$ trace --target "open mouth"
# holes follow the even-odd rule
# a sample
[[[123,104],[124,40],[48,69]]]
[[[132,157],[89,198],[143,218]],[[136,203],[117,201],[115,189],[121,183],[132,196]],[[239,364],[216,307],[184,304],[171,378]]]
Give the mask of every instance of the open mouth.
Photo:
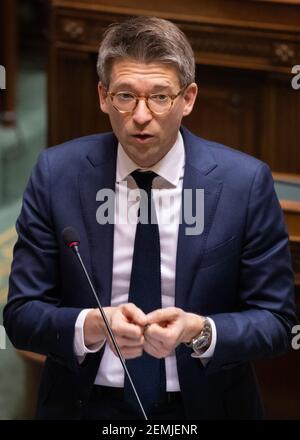
[[[133,135],[134,138],[141,141],[145,141],[152,138],[154,136],[147,134],[137,134]]]

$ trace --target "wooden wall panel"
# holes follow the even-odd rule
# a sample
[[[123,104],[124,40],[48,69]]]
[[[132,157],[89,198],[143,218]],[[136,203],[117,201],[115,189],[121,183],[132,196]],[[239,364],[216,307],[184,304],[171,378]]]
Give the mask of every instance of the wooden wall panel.
[[[62,116],[58,118],[54,117],[53,124],[53,128],[59,135],[59,142],[63,142],[72,138],[86,135],[101,131],[107,131],[111,130],[108,118],[100,111],[99,107],[97,91],[97,77],[95,69],[96,60],[94,55],[88,53],[63,50],[59,52],[57,60],[57,74],[58,80],[53,92],[53,105]]]
[[[197,73],[197,83],[199,87],[199,93],[195,108],[191,115],[184,119],[183,123],[194,132],[200,136],[212,140],[223,143],[232,147],[256,156],[260,156],[260,132],[261,108],[257,104],[260,100],[261,94],[260,75],[253,75],[250,77],[244,72],[238,72],[232,69],[217,69],[205,66],[198,66]]]
[[[172,12],[163,1],[89,1],[53,0],[51,12],[51,49],[49,79],[49,145],[53,145],[70,138],[110,129],[107,117],[101,114],[98,107],[96,94],[97,78],[95,65],[98,47],[103,31],[109,23],[126,19],[133,14],[144,13],[173,19],[187,34],[194,48],[198,69],[198,81],[200,92],[193,114],[184,120],[186,126],[201,136],[224,143],[253,155],[267,162],[274,171],[300,173],[300,159],[299,150],[300,132],[297,128],[300,118],[300,92],[291,88],[291,66],[300,61],[300,26],[296,27],[296,18],[300,18],[300,8],[285,2],[269,2],[245,0],[241,9],[239,1],[173,1]],[[56,82],[67,82],[62,91]]]

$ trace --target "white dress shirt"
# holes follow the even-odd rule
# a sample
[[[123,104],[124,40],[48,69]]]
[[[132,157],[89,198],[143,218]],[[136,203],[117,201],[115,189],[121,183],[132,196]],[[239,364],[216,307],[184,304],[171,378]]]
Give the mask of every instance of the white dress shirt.
[[[179,131],[176,142],[170,150],[160,161],[150,168],[144,169],[154,171],[158,176],[153,179],[153,197],[159,228],[161,251],[161,276],[162,308],[175,306],[175,279],[177,246],[181,204],[181,198],[185,161],[185,151],[182,137]],[[112,283],[111,306],[117,306],[128,302],[128,293],[129,289],[137,219],[137,213],[139,205],[139,191],[133,178],[130,174],[135,170],[141,168],[131,160],[119,142],[118,148],[116,169],[114,238]],[[124,372],[120,361],[106,343],[104,352],[94,384],[114,387],[124,387]],[[85,318],[90,309],[84,309],[79,315],[75,324],[74,351],[81,363],[86,354],[98,351],[104,344],[98,345],[87,348],[84,343],[83,327]],[[175,350],[165,360],[166,371],[167,391],[180,391],[175,354]],[[209,317],[212,327],[212,341],[210,347],[199,358],[204,365],[213,355],[216,343],[216,330],[214,322]]]

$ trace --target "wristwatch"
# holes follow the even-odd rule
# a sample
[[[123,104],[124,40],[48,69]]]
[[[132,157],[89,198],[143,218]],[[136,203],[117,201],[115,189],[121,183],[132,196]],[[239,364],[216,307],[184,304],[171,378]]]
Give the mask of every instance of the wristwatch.
[[[203,327],[201,331],[197,336],[193,338],[191,342],[187,343],[185,343],[185,345],[193,349],[196,354],[199,355],[203,354],[208,348],[209,347],[211,343],[212,331],[211,325],[209,319],[205,317],[204,319],[204,323]]]

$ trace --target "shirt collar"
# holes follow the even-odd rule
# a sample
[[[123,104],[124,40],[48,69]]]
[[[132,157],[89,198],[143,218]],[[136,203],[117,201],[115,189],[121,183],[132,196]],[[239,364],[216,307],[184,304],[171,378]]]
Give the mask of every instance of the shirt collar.
[[[142,170],[154,172],[174,186],[178,185],[179,180],[182,176],[185,162],[185,153],[183,139],[181,134],[179,131],[177,138],[173,146],[165,156],[157,163],[151,167],[147,168],[142,168]],[[130,174],[137,169],[141,169],[127,154],[121,144],[119,142],[117,156],[116,179],[119,182],[127,179]]]

